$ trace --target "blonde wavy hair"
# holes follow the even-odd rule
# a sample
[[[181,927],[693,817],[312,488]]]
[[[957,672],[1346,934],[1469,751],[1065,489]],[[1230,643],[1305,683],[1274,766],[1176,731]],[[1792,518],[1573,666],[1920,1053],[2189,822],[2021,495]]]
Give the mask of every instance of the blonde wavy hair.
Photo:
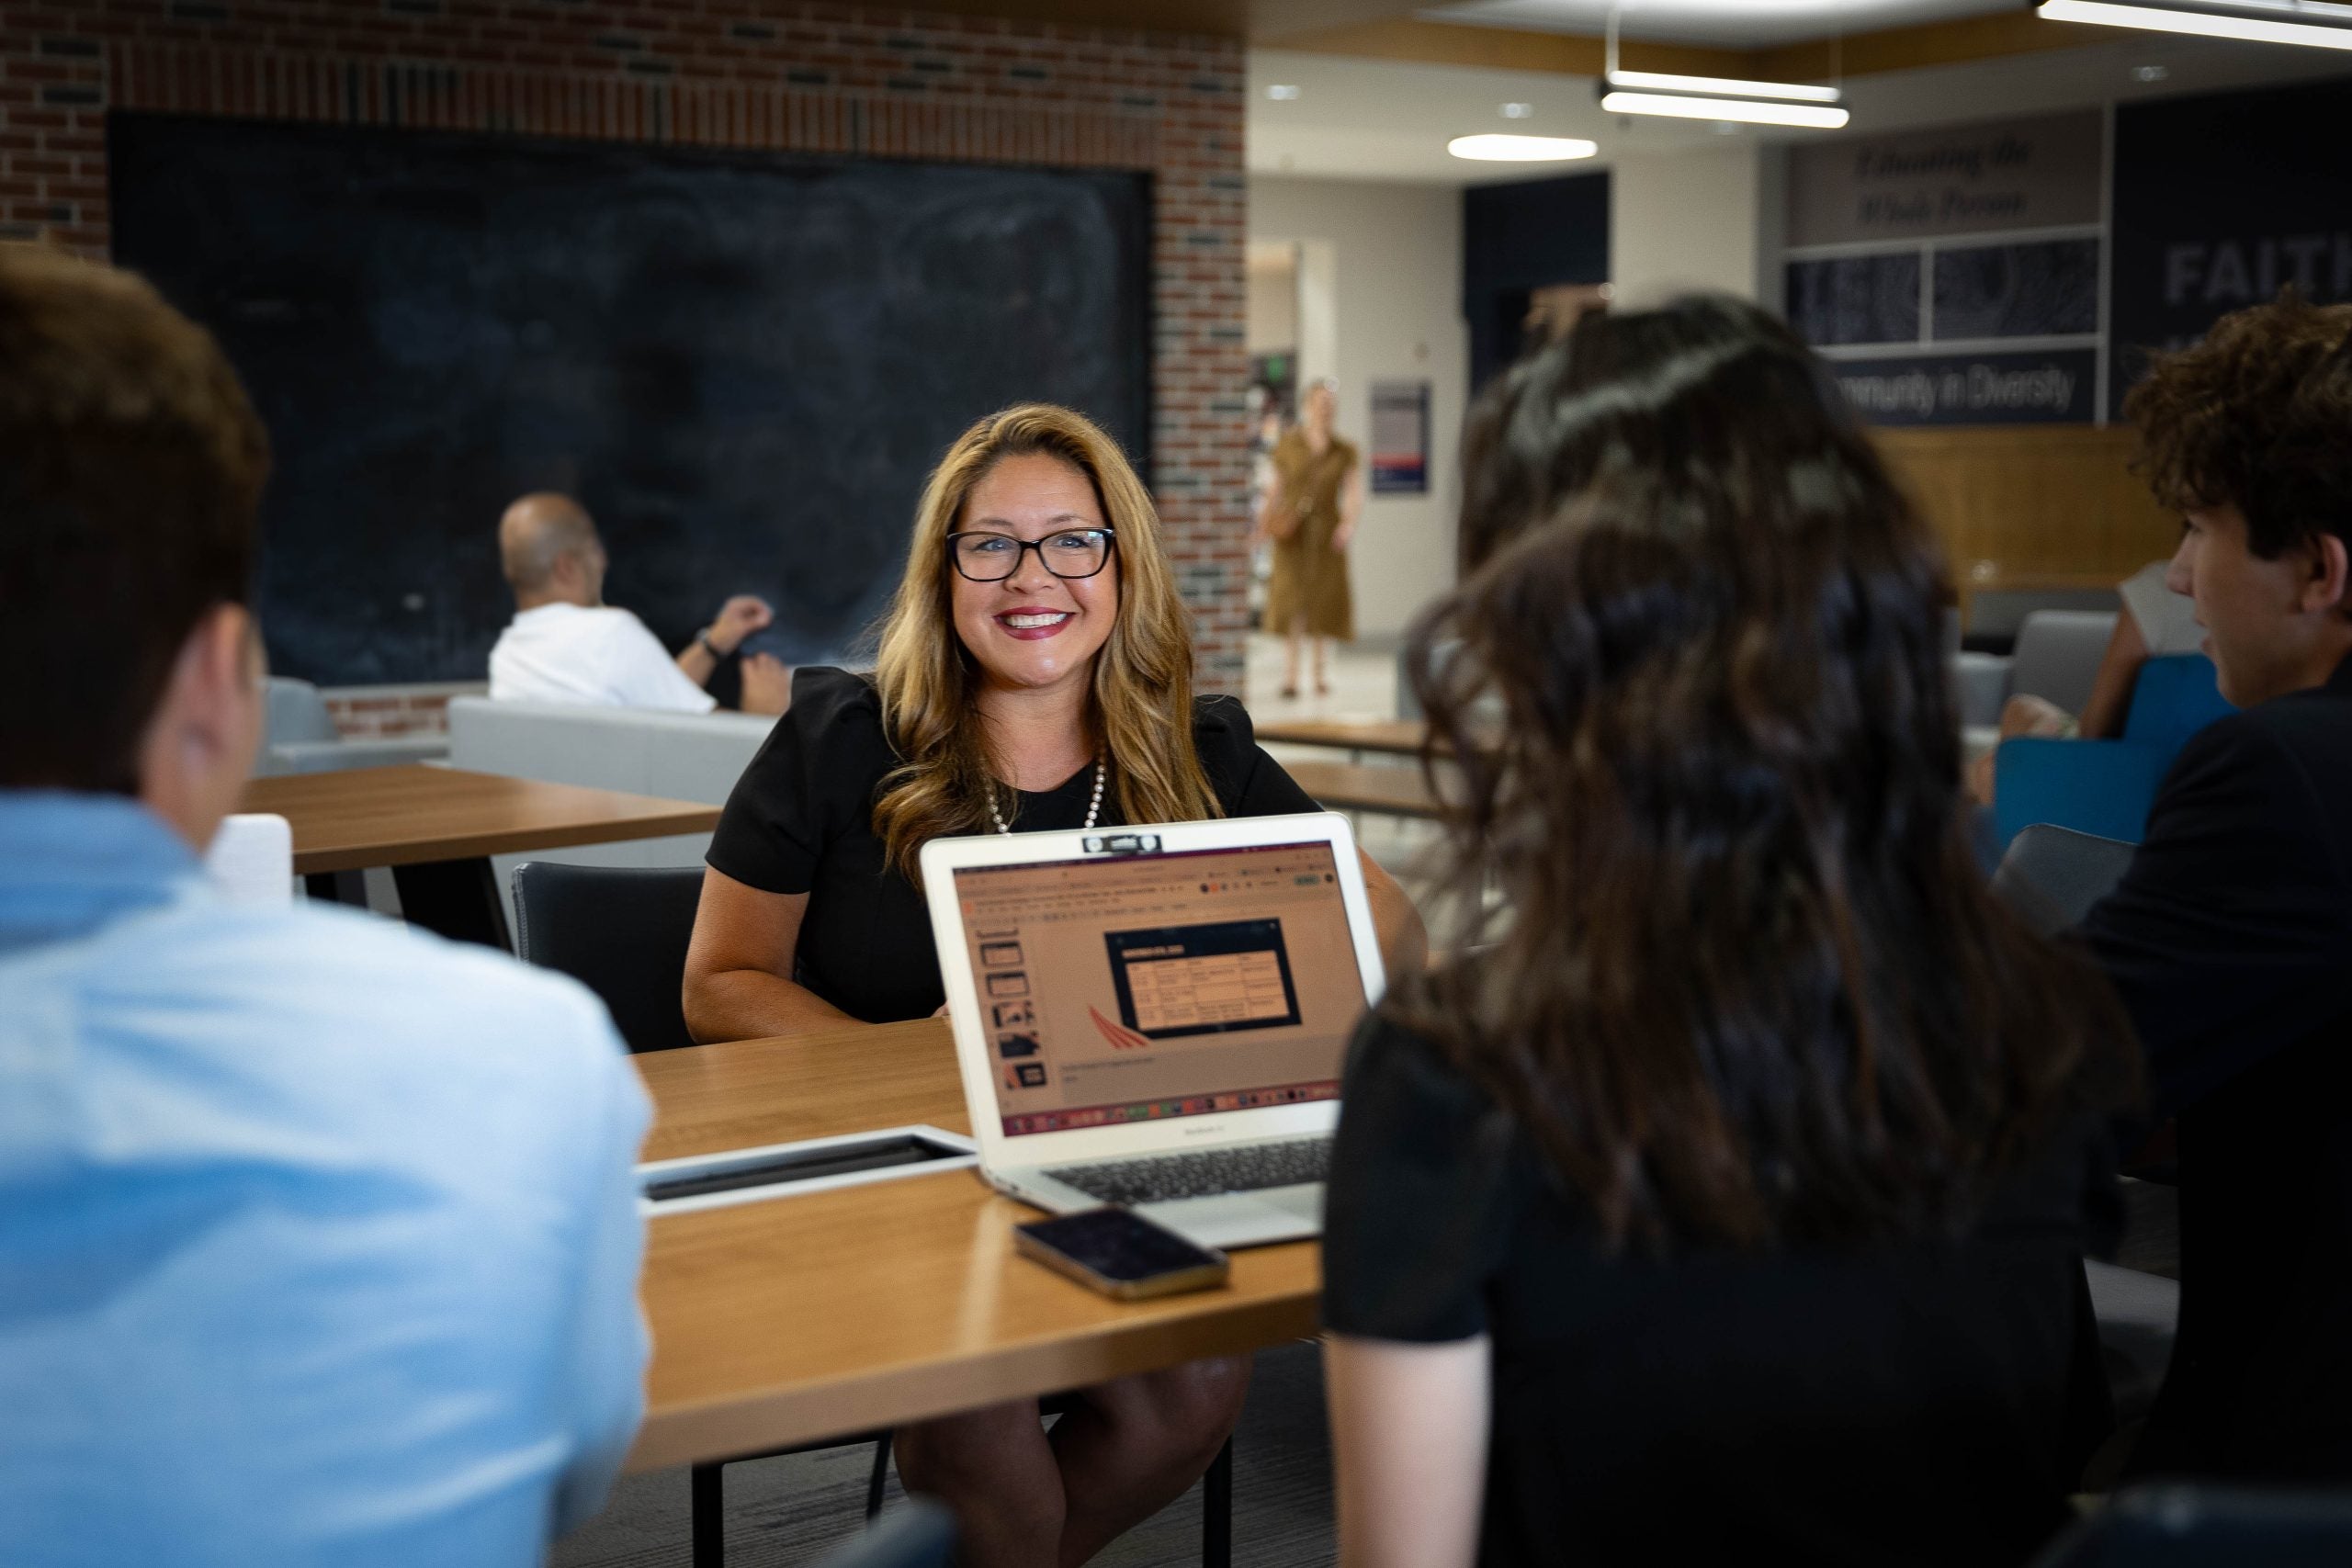
[[[872,820],[891,863],[917,882],[920,847],[934,837],[984,830],[992,795],[1003,790],[993,767],[977,702],[978,665],[955,631],[948,541],[978,479],[1004,458],[1037,454],[1057,457],[1087,475],[1113,536],[1119,593],[1112,629],[1093,661],[1088,717],[1106,758],[1108,786],[1127,823],[1202,819],[1224,815],[1197,755],[1193,734],[1193,652],[1188,618],[1165,553],[1155,505],[1115,443],[1080,413],[1054,405],[1023,403],[979,420],[955,443],[931,476],[919,509],[906,569],[882,631],[875,674],[885,732],[901,762],[884,780]]]

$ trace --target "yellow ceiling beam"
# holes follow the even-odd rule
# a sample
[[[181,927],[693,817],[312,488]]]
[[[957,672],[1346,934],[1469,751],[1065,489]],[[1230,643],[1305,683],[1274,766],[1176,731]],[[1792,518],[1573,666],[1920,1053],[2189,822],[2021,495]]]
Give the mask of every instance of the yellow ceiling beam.
[[[1747,57],[1758,80],[1802,80],[1827,78],[1836,69],[1849,76],[1970,62],[1987,59],[2115,42],[2115,29],[2047,21],[2022,7],[1984,16],[1860,34],[1840,40],[1818,39],[1755,52]]]

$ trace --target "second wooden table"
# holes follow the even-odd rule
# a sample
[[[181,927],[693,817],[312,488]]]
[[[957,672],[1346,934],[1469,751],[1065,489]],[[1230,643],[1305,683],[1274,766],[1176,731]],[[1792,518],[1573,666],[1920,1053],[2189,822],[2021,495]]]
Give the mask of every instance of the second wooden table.
[[[295,872],[310,879],[312,896],[355,901],[356,873],[369,867],[393,867],[406,916],[412,922],[459,939],[508,946],[503,904],[489,866],[490,855],[708,831],[717,827],[719,807],[419,764],[405,765],[254,779],[247,785],[240,809],[284,816],[291,825]]]

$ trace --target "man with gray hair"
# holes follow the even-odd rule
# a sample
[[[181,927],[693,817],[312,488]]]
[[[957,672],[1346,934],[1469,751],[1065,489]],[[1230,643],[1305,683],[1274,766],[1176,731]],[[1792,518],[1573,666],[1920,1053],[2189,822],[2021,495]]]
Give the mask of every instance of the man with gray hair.
[[[704,688],[720,661],[774,619],[770,606],[752,594],[730,597],[712,622],[674,659],[636,615],[602,602],[607,558],[593,520],[576,501],[559,493],[537,492],[514,501],[500,520],[501,565],[516,599],[517,613],[489,657],[492,699],[639,707],[692,713],[710,713],[718,704]],[[778,715],[789,705],[791,671],[772,654],[752,651],[742,659],[742,712]]]

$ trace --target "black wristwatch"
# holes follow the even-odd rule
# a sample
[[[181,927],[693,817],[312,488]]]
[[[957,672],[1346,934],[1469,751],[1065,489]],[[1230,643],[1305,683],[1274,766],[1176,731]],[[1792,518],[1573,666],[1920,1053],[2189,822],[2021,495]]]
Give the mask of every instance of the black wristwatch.
[[[717,648],[709,637],[707,627],[697,631],[695,642],[715,660],[722,660],[728,656]]]

